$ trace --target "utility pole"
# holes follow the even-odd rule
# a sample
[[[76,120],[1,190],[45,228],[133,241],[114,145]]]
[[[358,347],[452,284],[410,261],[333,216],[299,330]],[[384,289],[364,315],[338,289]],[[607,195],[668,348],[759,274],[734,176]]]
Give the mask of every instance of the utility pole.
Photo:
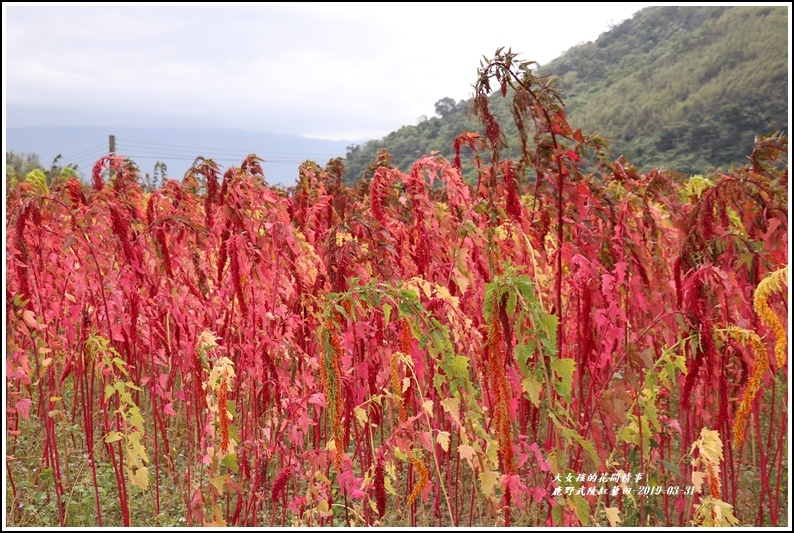
[[[115,156],[116,148],[115,135],[110,134],[112,135],[109,135],[109,153],[111,156]],[[109,177],[114,179],[115,175],[115,171],[111,169],[109,169]]]

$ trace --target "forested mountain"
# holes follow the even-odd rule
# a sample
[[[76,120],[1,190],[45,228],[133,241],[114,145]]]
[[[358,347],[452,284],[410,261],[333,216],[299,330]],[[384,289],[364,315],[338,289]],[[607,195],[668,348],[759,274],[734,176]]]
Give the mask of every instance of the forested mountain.
[[[596,41],[576,46],[555,60],[538,68],[536,73],[555,77],[572,126],[608,138],[613,157],[623,156],[644,171],[659,167],[696,175],[742,163],[751,152],[754,136],[788,129],[788,7],[711,7],[649,7],[600,36]],[[481,127],[468,114],[470,101],[456,102],[446,97],[436,103],[437,116],[413,126],[405,126],[381,139],[348,148],[346,182],[353,182],[367,174],[367,168],[376,160],[378,148],[387,148],[402,171],[420,156],[436,150],[450,160],[455,156],[452,147],[455,136],[465,130],[481,132]],[[501,118],[511,145],[502,157],[518,158],[516,129],[509,117],[509,100],[496,96],[493,103],[494,114]]]

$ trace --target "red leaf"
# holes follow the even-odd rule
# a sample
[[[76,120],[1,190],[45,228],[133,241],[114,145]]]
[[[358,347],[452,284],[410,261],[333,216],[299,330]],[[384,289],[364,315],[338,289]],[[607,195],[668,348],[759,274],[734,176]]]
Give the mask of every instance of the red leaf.
[[[24,398],[26,399],[21,399],[16,402],[15,407],[16,411],[26,420],[30,419],[29,418],[29,410],[32,403],[31,399]]]

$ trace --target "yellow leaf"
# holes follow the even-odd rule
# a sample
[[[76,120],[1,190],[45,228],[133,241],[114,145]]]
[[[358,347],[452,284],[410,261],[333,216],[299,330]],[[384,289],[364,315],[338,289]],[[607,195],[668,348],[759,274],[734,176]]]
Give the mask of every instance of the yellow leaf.
[[[425,400],[427,401],[423,402],[422,407],[429,416],[432,417],[433,413],[433,404],[432,400]]]
[[[138,431],[143,432],[144,430],[144,420],[138,408],[135,407],[129,410],[129,417],[128,421],[131,426],[135,427]]]
[[[402,393],[405,393],[410,386],[410,379],[409,377],[405,377],[402,381]]]
[[[473,447],[467,444],[462,444],[458,446],[458,452],[461,458],[467,460],[471,468],[474,469],[474,459],[475,451]]]
[[[219,504],[213,504],[213,520],[210,522],[205,522],[202,524],[206,527],[226,527],[227,525],[223,516],[223,512]]]
[[[316,508],[317,512],[322,518],[327,518],[333,515],[330,511],[330,507],[327,500],[321,500],[318,504]]]
[[[354,413],[360,425],[363,427],[365,426],[368,420],[368,416],[366,411],[360,407],[354,407]]]
[[[705,430],[705,427],[701,433],[703,442],[700,448],[700,453],[711,462],[716,464],[721,462],[723,458],[723,445],[718,432],[714,430]]]
[[[397,494],[394,488],[390,477],[388,477],[384,479],[384,487],[388,493],[392,495],[397,496]]]
[[[450,433],[445,431],[441,431],[437,437],[437,441],[443,450],[447,452],[449,448]]]
[[[394,464],[389,460],[386,464],[386,471],[388,475],[384,477],[384,487],[388,493],[392,495],[397,496],[396,490],[394,488],[392,481],[392,479],[396,479],[396,476]]]
[[[136,469],[128,468],[127,470],[129,479],[132,484],[136,486],[142,490],[148,490],[148,469],[145,467],[140,467]]]
[[[539,395],[542,387],[541,383],[536,380],[533,377],[529,376],[522,379],[522,387],[523,391],[527,394],[530,400],[535,407],[538,407],[540,403]]]
[[[721,500],[715,500],[714,505],[715,513],[719,521],[713,525],[725,527],[726,526],[730,527],[737,526],[739,522],[733,513],[733,506]]]
[[[442,286],[436,286],[436,290],[440,297],[446,301],[452,303],[457,308],[457,303],[458,297],[452,297],[451,294],[447,288]]]
[[[495,468],[499,465],[498,453],[498,444],[495,442],[489,442],[486,446],[486,457],[490,464]]]
[[[456,397],[451,397],[441,401],[441,405],[445,412],[449,413],[456,422],[460,422],[459,416],[460,406],[460,399]]]
[[[129,452],[132,456],[137,457],[141,459],[147,463],[149,462],[147,454],[144,445],[141,443],[141,439],[144,433],[138,432],[133,432],[128,434],[128,446]]]
[[[116,431],[111,431],[105,438],[105,442],[109,444],[118,441],[122,439],[122,435],[121,433]]]
[[[622,520],[620,517],[620,512],[619,508],[615,507],[607,507],[605,510],[610,527],[616,527]]]
[[[696,493],[702,493],[702,485],[706,474],[703,472],[696,472],[698,471],[692,473],[692,483],[694,487]]]
[[[478,478],[480,482],[481,487],[481,491],[484,496],[489,497],[493,495],[494,489],[498,483],[500,477],[498,472],[489,470],[487,470],[479,474]]]
[[[722,509],[719,505],[715,505],[713,506],[714,516],[714,526],[718,526],[722,524]]]

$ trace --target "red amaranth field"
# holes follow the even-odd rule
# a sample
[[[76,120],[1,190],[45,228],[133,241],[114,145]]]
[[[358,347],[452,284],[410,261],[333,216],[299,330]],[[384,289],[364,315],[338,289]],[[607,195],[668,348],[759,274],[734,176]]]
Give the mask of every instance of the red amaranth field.
[[[569,126],[559,94],[510,53],[500,53],[481,68],[473,107],[485,134],[461,133],[454,163],[429,154],[404,173],[391,166],[384,151],[367,177],[350,189],[342,183],[342,161],[301,165],[297,186],[286,191],[269,187],[254,155],[223,174],[211,160],[199,161],[181,181],[168,180],[158,190],[143,190],[135,169],[120,155],[97,161],[90,189],[75,180],[24,180],[7,193],[6,288],[6,518],[9,526],[199,525],[574,526],[785,525],[788,511],[787,258],[788,199],[787,139],[779,135],[760,139],[744,167],[703,177],[656,170],[642,175],[626,161],[604,158],[603,142]],[[501,160],[502,129],[488,109],[491,84],[512,100],[524,154],[520,161]],[[477,183],[462,180],[462,165],[476,165]]]

